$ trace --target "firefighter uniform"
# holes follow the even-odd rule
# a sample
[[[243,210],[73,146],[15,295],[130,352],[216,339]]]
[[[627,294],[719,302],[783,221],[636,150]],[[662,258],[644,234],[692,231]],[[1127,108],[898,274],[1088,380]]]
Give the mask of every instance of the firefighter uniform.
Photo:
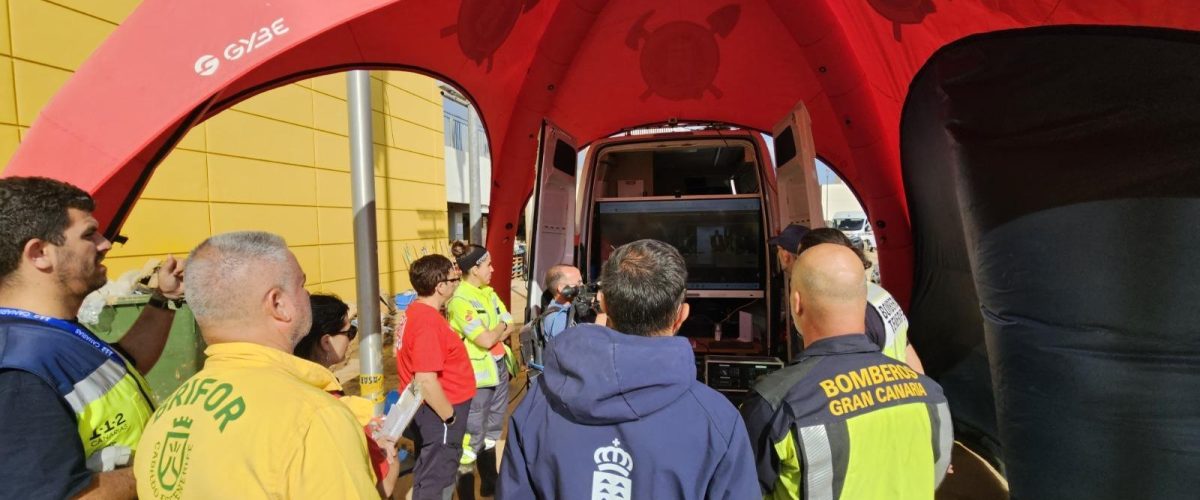
[[[879,352],[879,348],[863,334],[824,338],[808,346],[798,362],[759,380],[742,408],[756,459],[759,483],[768,499],[804,498],[812,500],[855,499],[932,499],[949,465],[953,437],[949,407],[937,383]]]

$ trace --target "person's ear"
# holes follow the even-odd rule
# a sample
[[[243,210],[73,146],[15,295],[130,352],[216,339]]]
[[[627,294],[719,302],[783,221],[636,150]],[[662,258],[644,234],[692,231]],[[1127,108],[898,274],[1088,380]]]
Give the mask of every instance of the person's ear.
[[[597,291],[597,302],[599,303],[601,312],[607,314],[608,309],[603,291]]]
[[[293,308],[290,300],[280,287],[273,287],[267,291],[266,299],[266,303],[269,313],[273,319],[280,322],[289,323],[293,320],[294,316]]]
[[[673,334],[678,331],[689,316],[690,312],[690,306],[686,301],[678,307],[676,317],[672,329]]]
[[[790,299],[791,312],[794,318],[798,318],[802,315],[803,311],[803,306],[800,293],[797,291],[792,291]]]
[[[22,258],[30,261],[37,270],[41,271],[47,271],[52,270],[55,262],[55,247],[42,239],[33,238],[26,242],[23,248]]]

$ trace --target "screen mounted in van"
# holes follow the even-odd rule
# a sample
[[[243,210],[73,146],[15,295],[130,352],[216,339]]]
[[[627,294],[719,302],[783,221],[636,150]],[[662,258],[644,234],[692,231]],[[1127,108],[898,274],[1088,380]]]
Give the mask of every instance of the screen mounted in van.
[[[628,201],[599,201],[592,227],[590,276],[597,277],[603,264],[617,247],[636,240],[650,238],[666,242],[680,251],[686,262],[688,273],[687,286],[689,290],[762,290],[765,285],[765,244],[762,229],[761,201],[756,198],[731,199]]]

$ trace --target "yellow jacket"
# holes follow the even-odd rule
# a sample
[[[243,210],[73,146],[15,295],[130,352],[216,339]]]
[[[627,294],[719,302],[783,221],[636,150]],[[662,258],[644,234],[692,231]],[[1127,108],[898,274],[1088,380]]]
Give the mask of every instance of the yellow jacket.
[[[225,343],[208,347],[205,367],[163,401],[144,432],[135,457],[134,471],[140,498],[378,498],[363,431],[347,406],[324,390],[335,377],[324,367],[268,347],[247,343]]]
[[[490,286],[476,287],[464,279],[460,283],[454,295],[446,304],[447,316],[451,328],[462,337],[475,374],[477,388],[494,387],[500,383],[498,370],[495,360],[506,358],[510,374],[515,374],[515,362],[510,350],[505,342],[498,342],[489,349],[481,348],[473,340],[487,330],[495,328],[501,323],[512,325],[513,318],[495,292]]]

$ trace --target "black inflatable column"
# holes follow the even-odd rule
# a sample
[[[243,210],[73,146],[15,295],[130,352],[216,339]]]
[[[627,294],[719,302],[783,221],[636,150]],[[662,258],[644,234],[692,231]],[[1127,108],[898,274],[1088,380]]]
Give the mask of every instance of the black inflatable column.
[[[941,193],[943,205],[914,204],[914,226],[929,248],[944,248],[940,254],[918,253],[918,288],[913,294],[937,298],[914,303],[914,333],[922,322],[941,325],[931,336],[953,338],[956,321],[966,334],[979,330],[962,311],[978,302],[994,389],[1000,439],[1014,498],[1083,499],[1200,498],[1200,34],[1147,29],[1059,27],[984,35],[959,42],[937,53],[914,84],[905,118],[924,116],[904,125],[905,176],[910,190]],[[975,285],[974,294],[948,294],[940,276],[956,276],[949,264],[965,253]],[[957,220],[962,228],[939,228],[919,221]],[[929,320],[941,308],[951,313],[950,321]],[[919,112],[910,108],[918,101],[937,107]],[[918,178],[918,172],[941,173],[941,178]],[[966,375],[949,370],[950,385]],[[913,158],[924,158],[930,165],[909,165]]]

